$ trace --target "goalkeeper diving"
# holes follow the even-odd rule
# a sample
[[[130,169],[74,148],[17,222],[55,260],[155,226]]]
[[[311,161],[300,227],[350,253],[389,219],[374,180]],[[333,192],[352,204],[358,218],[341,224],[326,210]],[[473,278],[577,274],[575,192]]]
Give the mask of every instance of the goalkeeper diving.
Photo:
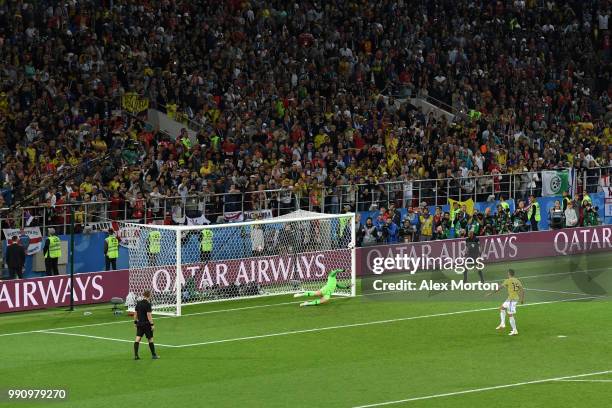
[[[333,293],[338,289],[347,289],[351,288],[352,284],[346,285],[339,284],[337,281],[337,274],[345,271],[345,269],[332,269],[328,274],[327,283],[320,289],[316,291],[306,291],[301,293],[297,293],[293,296],[296,298],[303,297],[316,297],[320,298],[310,301],[306,301],[300,304],[301,307],[306,306],[315,306],[321,304],[327,303],[330,299]]]

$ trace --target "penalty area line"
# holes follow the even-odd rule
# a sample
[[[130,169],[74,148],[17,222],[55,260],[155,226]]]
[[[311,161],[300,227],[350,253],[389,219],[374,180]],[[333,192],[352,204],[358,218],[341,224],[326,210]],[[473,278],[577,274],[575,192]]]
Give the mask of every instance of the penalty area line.
[[[199,312],[184,314],[180,316],[155,316],[155,320],[168,319],[173,319],[185,317],[219,313],[263,308],[281,306],[301,303],[301,301],[294,301],[292,302],[285,302],[250,306],[233,308]],[[130,319],[131,320],[122,320],[107,322],[96,323],[70,326],[37,330],[24,331],[20,332],[0,333],[0,337],[28,334],[40,332],[44,332],[50,330],[64,330],[82,328],[102,326],[127,323],[131,323],[134,321]],[[350,297],[344,298],[335,298],[338,299],[350,299]],[[363,296],[362,294],[357,296]]]
[[[466,310],[433,314],[390,319],[349,324],[298,330],[234,338],[222,339],[195,343],[176,345],[157,343],[155,344],[163,347],[176,348],[182,348],[217,344],[266,338],[331,330],[391,323],[414,320],[463,314],[485,311],[497,310],[499,307],[488,307],[490,308],[470,309]],[[119,342],[126,342],[133,343],[132,340],[121,339],[106,337],[75,333],[61,332],[62,329],[47,329],[45,330],[35,330],[26,333],[41,333],[62,335],[87,338]],[[594,299],[594,297],[582,297],[578,298],[538,302],[521,305],[517,307],[524,307],[575,301]]]
[[[576,295],[585,295],[583,296],[589,295],[595,298],[605,298],[608,296],[600,295],[595,295],[583,293],[575,292],[560,291],[543,289],[537,288],[525,287],[526,292],[527,291],[533,291],[551,293],[563,294]]]
[[[414,320],[463,314],[485,311],[499,310],[499,307],[488,307],[490,308],[470,309],[466,310],[433,314],[398,318],[373,321],[349,324],[297,330],[242,337],[206,341],[202,342],[178,345],[174,347],[181,348],[199,346],[259,339],[282,336],[308,333],[348,328],[368,326]],[[579,297],[581,298],[566,299],[531,303],[517,306],[523,307],[559,303],[592,299],[595,297]]]
[[[509,388],[535,384],[563,381],[579,381],[574,379],[612,373],[612,370],[608,370],[604,371],[594,372],[589,373],[574,375],[542,379],[494,386],[471,389],[460,391],[437,394],[391,401],[380,402],[364,405],[355,406],[352,408],[368,408],[384,406],[417,401],[461,395],[488,391]]]
[[[303,302],[301,301],[290,301],[288,302],[283,302],[259,305],[248,306],[225,309],[198,312],[183,314],[180,316],[155,316],[155,320],[182,318],[192,316],[198,316],[212,314],[231,312],[250,310],[274,307],[292,305],[296,305]],[[105,322],[61,327],[18,332],[0,333],[0,337],[28,334],[53,330],[55,331],[60,330],[94,327],[127,323],[132,323],[132,320],[119,320],[117,321]],[[382,291],[378,293],[364,294],[355,295],[355,297],[375,296],[395,293],[391,291]],[[352,299],[354,297],[334,297],[334,300]]]
[[[70,336],[87,338],[101,340],[120,342],[129,343],[134,343],[134,340],[121,339],[106,337],[73,333],[62,332],[49,330],[40,330],[38,331],[34,331],[34,333],[52,334]],[[158,343],[156,341],[155,345],[165,347],[177,347],[175,346],[166,344]]]

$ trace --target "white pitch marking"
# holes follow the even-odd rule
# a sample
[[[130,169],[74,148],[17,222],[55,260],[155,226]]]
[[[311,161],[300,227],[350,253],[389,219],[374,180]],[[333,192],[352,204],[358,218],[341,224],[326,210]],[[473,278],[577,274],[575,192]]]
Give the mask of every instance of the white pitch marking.
[[[566,380],[577,378],[599,375],[612,373],[612,370],[602,371],[583,374],[536,380],[502,385],[479,388],[453,392],[410,398],[399,400],[382,402],[352,407],[355,408],[368,408],[391,405],[416,401],[460,395],[494,390],[515,387],[527,385]]]
[[[382,324],[413,320],[436,317],[447,316],[470,313],[484,311],[498,310],[498,307],[489,307],[491,308],[472,309],[459,311],[434,314],[399,318],[348,324],[344,325],[330,326],[318,328],[289,331],[242,337],[217,340],[179,345],[175,346],[180,348],[215,344],[273,337],[331,330]],[[592,297],[583,297],[579,298],[540,302],[518,305],[522,307],[549,304],[581,300],[592,299]]]
[[[65,330],[70,329],[92,327],[110,325],[124,323],[132,323],[134,320],[117,320],[119,321],[106,322],[90,324],[70,326],[65,327],[44,329],[0,334],[0,337],[7,336],[34,333],[47,330]],[[301,303],[298,301],[296,302],[288,302],[251,306],[243,307],[200,312],[185,314],[179,317],[184,317],[207,314],[236,311],[278,306]],[[156,316],[155,320],[174,318],[177,318],[173,316]],[[337,298],[340,299],[350,299],[348,298]]]
[[[40,330],[35,333],[53,334],[71,336],[89,338],[103,340],[132,343],[135,342],[132,340],[120,339],[114,338],[89,335],[74,333],[69,333],[56,331],[46,330]],[[155,343],[156,346],[171,347],[176,347],[176,346],[158,343]]]
[[[530,291],[534,291],[552,293],[566,294],[575,295],[588,295],[585,293],[571,292],[542,289],[536,288],[525,288],[525,290]],[[601,295],[591,295],[594,297],[603,298],[607,296]]]
[[[541,274],[539,275],[519,276],[519,279],[533,278],[544,277],[553,276],[568,275],[575,274],[592,272],[604,270],[608,270],[612,269],[612,267],[605,267],[601,268],[597,268],[574,271],[567,272],[551,273]]]

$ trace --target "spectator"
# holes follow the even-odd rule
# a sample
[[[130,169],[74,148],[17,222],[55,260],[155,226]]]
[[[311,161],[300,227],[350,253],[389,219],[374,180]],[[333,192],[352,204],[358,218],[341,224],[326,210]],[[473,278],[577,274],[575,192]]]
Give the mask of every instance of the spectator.
[[[262,255],[265,251],[265,243],[264,236],[263,225],[253,225],[251,228],[251,238],[252,250],[253,256],[258,256]]]
[[[552,229],[561,229],[565,224],[564,212],[561,207],[559,200],[556,200],[554,204],[553,208],[550,209],[549,216],[549,223]]]
[[[528,217],[527,212],[525,208],[525,204],[523,200],[519,200],[518,207],[512,216],[512,232],[525,232],[528,230],[527,223]]]
[[[496,228],[498,234],[505,234],[509,232],[511,224],[511,219],[509,210],[509,206],[505,207],[501,203],[497,205],[496,222]]]
[[[390,217],[395,225],[399,227],[401,223],[401,219],[402,217],[401,212],[396,206],[394,202],[390,203],[388,212]]]
[[[429,208],[425,207],[422,213],[419,217],[420,231],[419,241],[428,241],[432,239],[433,227],[433,217],[429,213]]]
[[[442,236],[448,238],[450,237],[450,232],[452,225],[451,221],[450,220],[450,213],[448,212],[444,212],[442,220],[439,227],[442,227]]]
[[[482,230],[484,222],[484,218],[483,214],[479,212],[475,212],[472,217],[471,221],[468,226],[468,234],[470,232],[469,231],[473,231],[476,236],[482,235]]]
[[[356,246],[360,248],[363,244],[363,237],[361,223],[361,216],[358,212],[355,216],[355,221],[356,241]]]
[[[419,215],[413,208],[409,208],[405,218],[408,219],[412,227],[414,234],[412,237],[413,239],[414,240],[418,238],[417,233],[419,232],[420,224]]]
[[[595,226],[599,225],[598,215],[597,208],[593,207],[591,203],[588,201],[585,205],[583,226]]]
[[[393,222],[391,218],[387,218],[387,219],[382,226],[381,233],[382,241],[386,243],[395,243],[399,242],[399,227]]]
[[[469,220],[469,216],[465,205],[463,205],[455,211],[455,215],[454,224],[455,235],[458,236],[465,237],[467,234],[467,229]]]
[[[564,212],[565,224],[566,227],[571,228],[576,227],[578,224],[578,216],[574,208],[573,203],[572,201],[568,201],[567,207]]]
[[[572,200],[572,199],[567,190],[566,190],[562,192],[563,199],[562,197],[562,210],[565,211],[569,205],[569,204]]]
[[[373,224],[371,217],[368,217],[366,221],[365,225],[362,225],[359,231],[359,235],[361,236],[362,246],[368,246],[375,245],[378,240],[378,232],[377,228]]]
[[[399,236],[400,242],[407,243],[413,242],[415,237],[416,229],[414,225],[412,225],[410,220],[407,216],[404,220],[402,225],[399,231]]]
[[[94,187],[110,202],[112,219],[126,219],[125,202],[138,214],[138,192],[147,199],[154,186],[166,197],[206,194],[236,194],[227,205],[240,208],[252,181],[265,190],[284,189],[275,197],[268,193],[266,206],[285,213],[300,199],[310,208],[337,211],[336,186],[347,186],[347,201],[358,211],[391,199],[385,181],[410,180],[400,194],[411,206],[414,199],[440,205],[447,194],[505,195],[512,191],[539,192],[538,170],[572,166],[588,179],[584,191],[592,192],[600,166],[609,164],[607,136],[610,132],[609,53],[602,45],[602,35],[592,35],[591,20],[602,30],[608,27],[608,5],[598,1],[585,8],[583,2],[530,2],[417,1],[409,7],[393,4],[381,8],[368,1],[356,9],[346,2],[239,2],[186,1],[131,3],[96,2],[60,3],[48,12],[44,3],[27,0],[0,4],[0,60],[7,62],[0,71],[0,124],[4,137],[0,148],[3,198],[9,205],[30,196],[30,186],[41,186],[32,204],[47,204],[54,211],[74,193],[49,182],[49,176],[60,178],[70,166],[81,165],[88,170],[77,175],[77,186]],[[126,92],[133,92],[184,125],[177,140],[156,131],[137,116],[117,113]],[[454,124],[432,118],[398,97],[427,95],[458,109]],[[211,199],[206,211],[222,215],[226,201]],[[93,163],[93,159],[107,153],[110,159]],[[67,220],[59,210],[55,220],[62,224]],[[506,176],[527,171],[527,178]],[[81,192],[72,200],[86,200]],[[196,134],[189,138],[187,126]],[[479,175],[475,185],[469,177]],[[447,181],[430,179],[449,176]]]
[[[20,245],[18,236],[14,235],[12,238],[10,243],[7,247],[6,252],[6,263],[8,268],[9,274],[9,279],[15,279],[17,276],[19,279],[23,279],[23,271],[25,263],[26,256],[26,252],[24,248]]]
[[[437,239],[441,239],[438,235],[438,231],[442,231],[437,227],[440,227],[443,220],[443,215],[441,206],[437,206],[434,215],[433,214],[432,229],[433,233],[432,234],[432,239],[436,240]]]
[[[494,216],[492,215],[490,206],[489,208],[488,206],[485,210],[483,218],[482,231],[481,235],[494,235],[496,232],[496,221]]]

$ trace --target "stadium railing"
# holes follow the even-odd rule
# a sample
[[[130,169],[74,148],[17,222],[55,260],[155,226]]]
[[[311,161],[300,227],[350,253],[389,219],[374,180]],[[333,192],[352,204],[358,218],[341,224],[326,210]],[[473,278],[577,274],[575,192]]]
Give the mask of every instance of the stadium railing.
[[[170,220],[174,223],[185,222],[187,217],[196,223],[201,222],[202,215],[212,222],[271,217],[281,215],[298,209],[328,213],[340,213],[347,204],[353,211],[368,211],[383,206],[387,209],[392,202],[397,208],[415,207],[424,202],[428,205],[446,205],[449,198],[460,201],[472,199],[476,202],[501,197],[524,200],[530,194],[541,196],[542,173],[537,171],[537,182],[530,183],[535,172],[477,176],[462,178],[429,179],[385,182],[380,183],[343,185],[332,188],[320,188],[296,191],[288,187],[272,190],[250,191],[239,193],[200,193],[196,195],[149,198],[138,200],[69,203],[53,206],[47,204],[22,207],[10,211],[0,209],[0,224],[3,228],[33,226],[43,227],[43,234],[51,226],[59,233],[67,233],[70,225],[70,206],[74,207],[75,221],[78,232],[86,228],[103,229],[109,222],[119,221],[163,223]],[[601,190],[601,181],[612,174],[612,166],[579,171],[575,181],[574,191],[594,193]]]

